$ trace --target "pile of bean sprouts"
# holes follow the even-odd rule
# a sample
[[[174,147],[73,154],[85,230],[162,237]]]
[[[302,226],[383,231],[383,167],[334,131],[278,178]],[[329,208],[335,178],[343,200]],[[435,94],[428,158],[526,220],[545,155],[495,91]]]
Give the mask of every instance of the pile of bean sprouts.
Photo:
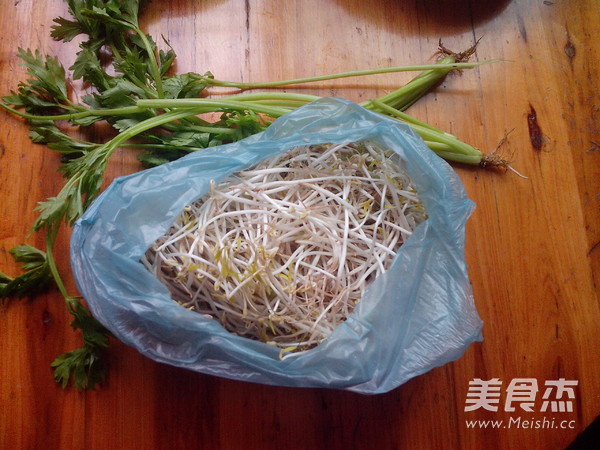
[[[141,262],[170,289],[173,299],[185,307],[218,321],[230,332],[280,347],[282,355],[289,356],[316,346],[350,315],[371,281],[389,268],[398,249],[416,226],[426,218],[426,213],[409,178],[402,169],[399,157],[368,142],[295,147],[250,169],[239,172],[218,185],[212,182],[210,192],[199,200],[187,206],[172,228],[151,247]]]

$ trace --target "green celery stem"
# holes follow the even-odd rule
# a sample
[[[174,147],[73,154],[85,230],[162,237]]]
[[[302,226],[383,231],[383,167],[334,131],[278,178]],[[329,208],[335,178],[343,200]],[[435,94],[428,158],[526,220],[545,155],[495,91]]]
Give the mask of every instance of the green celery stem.
[[[446,67],[449,64],[455,62],[455,56],[447,56],[438,63],[438,68],[429,70],[420,74],[404,86],[378,99],[379,101],[395,108],[401,111],[405,110],[413,104],[437,84],[453,69]],[[363,106],[369,102],[363,102]]]
[[[367,106],[371,109],[375,110],[379,109],[388,115],[395,117],[404,122],[414,131],[419,134],[433,151],[444,159],[456,162],[475,165],[480,164],[483,156],[482,152],[474,147],[461,141],[452,135],[412,117],[407,114],[381,102],[378,99],[373,101]],[[429,145],[432,141],[436,145]]]
[[[400,66],[367,70],[351,71],[327,75],[299,78],[270,82],[246,83],[225,81],[210,79],[205,80],[212,86],[231,87],[241,89],[269,88],[295,84],[323,81],[351,77],[388,73],[428,70],[447,70],[466,69],[489,63],[496,62],[496,60],[468,63],[456,63],[456,62],[440,64],[441,63],[433,64],[406,66]]]
[[[150,99],[138,100],[137,106],[141,108],[166,109],[173,109],[178,108],[178,110],[185,109],[189,111],[189,115],[200,114],[207,112],[213,112],[220,109],[249,110],[259,113],[264,113],[276,118],[281,116],[289,112],[289,108],[283,108],[275,106],[264,105],[258,102],[199,98],[201,99],[162,99],[152,100]]]

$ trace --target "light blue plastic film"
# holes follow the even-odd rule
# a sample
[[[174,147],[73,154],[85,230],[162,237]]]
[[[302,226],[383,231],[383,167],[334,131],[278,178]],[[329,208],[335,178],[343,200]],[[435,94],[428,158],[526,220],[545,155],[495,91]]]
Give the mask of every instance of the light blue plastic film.
[[[471,342],[481,339],[482,323],[475,308],[464,259],[465,224],[473,206],[456,174],[443,160],[436,156],[410,128],[396,120],[374,113],[344,99],[328,98],[311,103],[278,119],[266,131],[238,142],[202,150],[170,163],[115,180],[74,226],[71,245],[71,258],[77,285],[96,318],[118,338],[154,360],[200,372],[240,380],[285,386],[338,388],[363,393],[379,393],[389,391],[415,376],[460,357]],[[401,157],[428,213],[428,218],[401,247],[390,269],[373,282],[351,316],[317,347],[281,361],[278,348],[229,333],[217,322],[182,307],[172,300],[166,287],[144,268],[139,260],[153,242],[168,231],[185,206],[201,197],[208,191],[211,179],[217,183],[233,173],[299,145],[359,142],[366,140],[394,151]]]

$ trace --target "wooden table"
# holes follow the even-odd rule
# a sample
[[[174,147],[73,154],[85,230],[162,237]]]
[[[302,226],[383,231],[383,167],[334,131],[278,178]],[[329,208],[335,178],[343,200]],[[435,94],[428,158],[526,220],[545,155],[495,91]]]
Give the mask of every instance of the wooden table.
[[[418,377],[387,394],[366,396],[335,390],[279,388],[226,380],[158,364],[114,340],[109,351],[109,381],[96,391],[63,390],[54,383],[49,365],[57,354],[80,346],[79,336],[72,332],[63,300],[57,290],[33,299],[10,301],[0,310],[0,445],[1,449],[266,448],[418,448],[564,448],[600,414],[600,117],[600,99],[598,95],[600,8],[595,0],[433,1],[410,2],[366,0],[289,1],[261,0],[153,1],[142,15],[143,27],[156,38],[164,34],[178,54],[177,71],[212,72],[222,79],[261,81],[385,66],[433,61],[439,37],[451,49],[466,49],[480,37],[477,60],[500,58],[505,61],[452,76],[410,110],[413,115],[449,131],[479,148],[492,151],[507,132],[512,131],[501,151],[512,158],[514,168],[526,176],[454,166],[477,208],[468,223],[466,255],[475,302],[484,323],[484,341],[472,345],[461,359]],[[19,273],[7,250],[25,241],[43,247],[43,237],[29,234],[37,202],[57,193],[62,184],[56,155],[28,141],[26,124],[2,111],[0,135],[0,186],[3,211],[0,221],[0,270],[13,275]],[[7,95],[25,75],[16,56],[17,47],[40,49],[41,53],[57,55],[66,67],[72,62],[77,43],[61,44],[48,38],[52,19],[66,12],[63,2],[0,1],[0,92]],[[339,96],[358,101],[381,95],[409,80],[410,74],[389,74],[301,87],[302,92]],[[466,410],[470,383],[477,379],[502,381],[498,411]],[[573,412],[541,411],[547,381],[577,381],[571,401]],[[523,411],[517,401],[510,412],[507,389],[519,379],[536,380],[539,389],[532,412]],[[140,169],[132,152],[117,151],[109,167],[108,180]],[[70,231],[64,228],[58,242],[57,259],[71,292],[75,292],[67,254]],[[479,421],[502,421],[499,426]]]

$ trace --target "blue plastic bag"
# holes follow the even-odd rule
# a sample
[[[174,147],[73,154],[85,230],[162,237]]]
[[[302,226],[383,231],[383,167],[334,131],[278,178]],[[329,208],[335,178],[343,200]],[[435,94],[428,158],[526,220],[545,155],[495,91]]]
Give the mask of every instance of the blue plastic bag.
[[[381,393],[391,390],[415,376],[460,357],[471,342],[481,339],[482,324],[474,305],[464,259],[464,233],[466,221],[473,207],[454,171],[428,148],[417,134],[398,121],[369,111],[349,101],[331,98],[316,101],[279,118],[265,131],[238,142],[202,150],[170,163],[115,180],[74,226],[71,244],[71,260],[78,287],[96,318],[121,340],[154,360],[217,376],[274,385],[337,388],[363,393]],[[201,197],[208,191],[210,181],[219,182],[231,174],[298,145],[359,142],[365,140],[393,150],[404,160],[406,171],[413,180],[429,216],[400,248],[390,269],[373,282],[351,316],[318,346],[294,357],[280,360],[278,348],[229,333],[217,322],[180,306],[172,300],[166,287],[144,268],[139,260],[155,240],[165,234],[185,206]]]

